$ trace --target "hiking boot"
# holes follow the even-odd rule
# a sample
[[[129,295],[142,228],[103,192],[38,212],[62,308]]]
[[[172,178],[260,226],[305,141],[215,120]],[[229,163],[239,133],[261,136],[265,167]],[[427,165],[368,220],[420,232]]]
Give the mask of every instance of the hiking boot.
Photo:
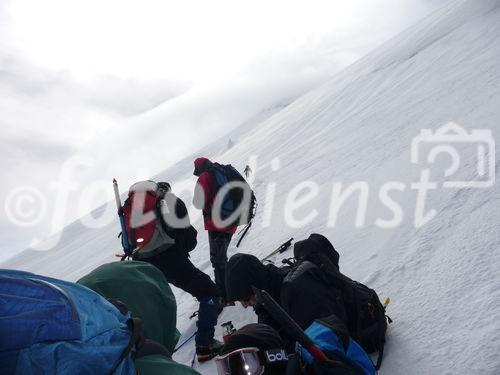
[[[221,342],[217,340],[213,339],[212,343],[208,346],[198,346],[196,347],[196,351],[197,359],[199,363],[207,361],[213,358],[218,355],[220,350],[224,344],[224,343]]]

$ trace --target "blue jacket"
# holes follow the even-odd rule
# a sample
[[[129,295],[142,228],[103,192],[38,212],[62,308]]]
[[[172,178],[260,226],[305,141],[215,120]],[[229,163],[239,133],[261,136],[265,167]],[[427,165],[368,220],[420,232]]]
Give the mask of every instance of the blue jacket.
[[[127,325],[129,317],[121,314],[113,305],[96,293],[81,285],[20,271],[8,270],[0,270],[0,363],[2,363],[2,373],[27,375],[44,374],[108,374],[116,367],[115,375],[133,375],[135,371],[131,356],[126,350],[132,339],[132,334]]]

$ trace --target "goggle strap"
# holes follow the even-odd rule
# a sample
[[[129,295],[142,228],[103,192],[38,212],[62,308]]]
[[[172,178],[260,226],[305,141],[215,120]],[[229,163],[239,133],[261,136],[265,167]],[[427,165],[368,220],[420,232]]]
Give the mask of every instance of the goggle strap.
[[[258,352],[260,362],[261,360],[261,365],[267,365],[272,364],[278,362],[287,362],[288,360],[288,356],[285,351],[286,350],[282,349],[274,348],[276,349],[271,349],[263,351]]]

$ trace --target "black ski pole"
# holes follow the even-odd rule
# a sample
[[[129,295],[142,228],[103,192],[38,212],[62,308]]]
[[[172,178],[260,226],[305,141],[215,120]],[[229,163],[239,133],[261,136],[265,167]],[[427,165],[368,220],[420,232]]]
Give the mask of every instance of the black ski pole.
[[[261,262],[263,262],[267,260],[273,256],[277,254],[280,254],[284,252],[290,247],[293,240],[293,237],[287,241],[282,244],[275,250],[271,253],[262,259]]]
[[[252,224],[252,221],[250,221],[243,230],[243,233],[239,239],[236,246],[238,248],[246,234],[250,228]]]
[[[329,361],[328,357],[323,352],[290,316],[265,290],[259,290],[258,288],[252,287],[254,293],[256,297],[257,304],[266,310],[276,322],[280,322],[283,327],[290,337],[294,338],[299,344],[307,350],[316,361],[320,363]]]
[[[194,333],[193,333],[180,344],[174,349],[173,353],[175,353],[191,340],[193,338],[194,338],[197,332],[196,330]]]
[[[119,191],[117,180],[113,177],[113,185],[116,204],[118,212],[119,219],[122,232],[121,231],[122,239],[121,237],[122,242],[122,246],[124,251],[124,254],[121,259],[123,261],[126,257],[131,255],[132,250],[128,239],[123,212]]]
[[[257,205],[255,197],[252,192],[252,195],[255,202],[255,205],[250,213],[250,220],[248,224],[239,232],[241,233],[242,231],[242,234],[239,239],[236,246],[238,248],[242,241],[245,236],[251,227],[253,222],[253,217],[254,219],[257,209]]]

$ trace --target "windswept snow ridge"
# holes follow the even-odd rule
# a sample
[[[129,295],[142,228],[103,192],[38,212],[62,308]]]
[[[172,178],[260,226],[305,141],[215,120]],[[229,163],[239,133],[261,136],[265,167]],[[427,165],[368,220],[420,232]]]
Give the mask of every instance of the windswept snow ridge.
[[[487,188],[444,188],[446,159],[433,164],[411,164],[411,142],[424,129],[436,130],[451,121],[470,132],[476,129],[490,129],[494,140],[498,139],[500,129],[500,0],[458,0],[448,5],[371,53],[326,83],[265,120],[241,129],[199,153],[222,162],[230,162],[242,171],[252,156],[256,156],[254,187],[259,201],[259,210],[253,226],[239,250],[262,257],[290,237],[301,239],[315,231],[327,235],[341,254],[340,265],[344,273],[371,286],[383,297],[390,296],[393,301],[388,310],[394,321],[389,330],[382,373],[390,375],[453,374],[500,374],[500,251],[500,191],[496,183]],[[27,252],[7,262],[4,266],[75,280],[99,264],[110,261],[120,245],[116,237],[119,230],[117,221],[105,228],[90,230],[77,223],[68,226],[57,249],[46,252]],[[298,220],[313,212],[314,220],[295,229],[285,221],[285,208],[290,191],[305,180],[317,187],[318,192],[307,205],[295,211],[294,218]],[[368,210],[365,218],[358,216],[358,193],[346,200],[333,227],[331,197],[336,184],[342,183],[342,191],[355,182],[365,190]],[[191,174],[191,160],[185,160],[161,174],[158,178],[178,183],[173,187],[188,199],[195,181]],[[424,213],[434,210],[434,218],[416,228],[415,219],[419,211],[417,184],[426,168],[436,188],[428,191]],[[177,289],[179,330],[189,332],[193,323],[188,317],[196,307],[195,301]],[[395,214],[383,200],[383,186],[391,181],[399,183],[389,196],[401,207],[402,222],[394,228],[382,229],[380,223],[390,221]],[[206,236],[198,220],[199,246],[192,254],[193,263],[212,275]],[[237,328],[255,319],[251,311],[238,306],[226,308],[219,321],[233,320]],[[459,178],[465,180],[476,179],[477,152],[461,156]],[[194,348],[192,343],[179,351],[176,358],[189,366]],[[201,373],[214,374],[213,362],[196,366]],[[499,173],[500,161],[493,148],[494,172]],[[275,195],[268,194],[271,182],[275,184]],[[229,137],[235,142],[232,148],[226,148]],[[236,253],[234,241],[228,255]]]

